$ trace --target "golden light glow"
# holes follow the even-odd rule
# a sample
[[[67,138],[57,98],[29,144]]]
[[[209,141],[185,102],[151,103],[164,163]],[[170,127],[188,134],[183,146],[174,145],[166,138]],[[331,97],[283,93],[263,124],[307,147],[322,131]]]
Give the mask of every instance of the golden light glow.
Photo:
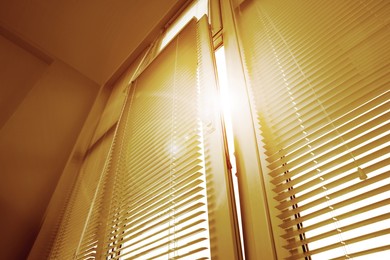
[[[218,78],[220,89],[219,87],[220,92],[219,99],[221,109],[223,114],[226,131],[228,142],[229,155],[230,155],[232,167],[232,173],[236,173],[236,163],[234,157],[234,140],[232,127],[231,116],[231,108],[232,102],[229,91],[228,86],[227,77],[225,56],[224,47],[220,47],[215,53],[218,74]]]
[[[233,104],[229,89],[227,73],[226,68],[226,63],[224,47],[223,46],[216,51],[215,50],[216,64],[218,77],[219,87],[219,101],[223,116],[228,148],[231,167],[231,172],[232,176],[235,201],[238,218],[238,222],[240,235],[241,239],[241,245],[243,252],[244,252],[244,244],[242,223],[241,214],[240,200],[237,175],[236,177],[237,170],[235,154],[234,139],[231,117],[231,109]],[[245,260],[245,252],[243,254],[243,259]]]

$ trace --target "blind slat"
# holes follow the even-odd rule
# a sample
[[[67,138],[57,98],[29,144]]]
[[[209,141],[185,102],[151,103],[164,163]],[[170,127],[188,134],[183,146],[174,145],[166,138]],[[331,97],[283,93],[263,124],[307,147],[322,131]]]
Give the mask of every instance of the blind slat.
[[[359,167],[361,163],[372,161],[377,157],[374,156],[382,155],[386,150],[386,148],[383,148],[377,151],[367,154],[363,157],[358,159],[353,160],[351,154],[347,153],[335,159],[331,160],[324,164],[318,164],[313,161],[311,167],[312,167],[311,171],[300,177],[296,181],[292,180],[293,184],[299,183],[300,180],[309,180],[316,176],[321,180],[321,173],[315,169],[320,169],[322,173],[331,170],[331,172],[324,174],[324,178],[334,177],[347,171]],[[386,136],[376,140],[366,145],[361,147],[353,152],[354,157],[356,157],[378,147],[378,145],[385,145],[387,140]],[[303,183],[301,181],[302,185],[296,187],[295,189],[286,191],[287,189],[282,190],[286,192],[281,193],[274,197],[276,200],[280,201],[294,195],[295,194],[302,191],[306,188],[310,188],[310,184]],[[293,187],[288,182],[284,187]],[[289,176],[294,176],[296,172],[294,172]],[[349,161],[352,161],[346,165],[345,163]],[[289,180],[287,175],[285,180]],[[312,183],[316,183],[315,179]]]
[[[146,240],[155,237],[156,233],[164,233],[170,230],[170,229],[169,225],[168,227],[164,227],[154,233],[149,233],[151,234],[147,236],[143,236],[139,238],[137,235],[127,236],[123,239],[123,242],[131,241],[131,243],[129,243],[125,246],[121,248],[125,249],[135,245],[142,242],[142,240]],[[187,221],[191,220],[191,223],[179,229],[182,230],[186,230],[203,222],[206,222],[206,219],[201,219],[194,222],[192,222],[192,220],[187,217],[186,220]],[[193,214],[192,213],[191,217],[198,215],[204,214],[204,212],[197,212]],[[158,242],[160,238],[162,238],[172,235],[170,234],[159,238],[150,243]],[[179,221],[175,223],[177,224],[175,225],[180,225],[186,222],[182,221]]]
[[[285,149],[285,153],[293,151],[287,154],[285,158],[299,156],[299,149],[302,149],[302,147],[306,147],[309,145],[315,147],[324,142],[323,137],[330,136],[327,138],[334,138],[335,136],[350,132],[352,128],[353,128],[359,125],[363,125],[373,121],[373,118],[378,117],[378,115],[386,114],[390,108],[390,104],[385,104],[375,103],[374,105],[378,107],[372,108],[366,107],[360,111],[356,111],[356,116],[349,121],[348,122],[344,122],[340,125],[339,122],[335,122],[327,123],[326,128],[321,130],[321,135],[314,136],[309,134],[307,137],[304,137],[310,139],[309,143],[305,138],[305,142],[300,141],[302,146],[297,148],[297,144],[293,147],[298,149],[293,150],[289,147]],[[273,157],[268,158],[270,163],[280,158],[279,154],[277,158]],[[336,129],[335,130],[334,126],[336,124],[341,126]],[[377,125],[381,120],[376,119]],[[382,122],[386,121],[387,118],[385,117]],[[272,163],[268,167],[272,169]],[[305,129],[301,128],[301,132]],[[388,97],[390,97],[390,92]]]
[[[390,199],[385,199],[356,209],[352,212],[352,211],[347,212],[340,215],[334,216],[339,220],[343,220],[359,214],[368,212],[375,209],[383,207],[389,205],[390,201]],[[330,218],[320,223],[313,224],[313,225],[296,230],[292,230],[288,231],[280,237],[287,239],[291,238],[295,236],[299,236],[300,234],[304,234],[304,233],[321,227],[329,224],[333,224],[334,223],[334,219]]]
[[[359,177],[357,170],[343,177],[329,183],[325,183],[317,188],[313,190],[301,195],[297,197],[291,196],[289,200],[285,200],[276,207],[281,210],[285,208],[290,207],[303,201],[307,199],[311,198],[324,192],[324,186],[328,190],[332,189],[338,186],[353,180],[357,180]],[[378,162],[363,169],[363,170],[368,176],[372,172],[385,167],[390,164],[390,159],[386,159]],[[384,174],[371,177],[375,180],[369,180],[372,178],[369,178],[363,182],[356,184],[356,187],[363,186],[367,183],[373,183],[377,181],[381,180],[387,176]],[[294,211],[296,213],[300,210],[288,210],[277,216],[283,218],[293,214]],[[308,187],[321,184],[324,181],[319,178],[317,181],[309,182],[307,185]],[[312,202],[312,206],[323,201],[327,198],[323,197],[317,200]],[[303,210],[311,206],[309,205],[300,205],[300,208]],[[323,176],[324,180],[328,178],[333,176]],[[351,165],[345,165],[349,168],[351,168]],[[344,172],[343,170],[338,173]],[[382,150],[377,152],[383,152]],[[338,193],[341,195],[343,193]]]
[[[325,196],[306,204],[300,204],[299,209],[294,209],[284,212],[277,217],[284,219],[288,217],[310,208],[322,204],[320,203],[328,202],[329,198],[336,198],[343,195],[348,194],[348,193],[357,189],[363,188],[368,185],[388,179],[387,172],[374,176],[347,187],[336,192],[327,192]],[[326,187],[328,191],[330,188],[327,184],[317,189],[317,193],[309,194],[313,196],[325,193],[324,192],[324,187]],[[340,181],[338,181],[338,185],[345,184]],[[355,179],[359,178],[356,175],[354,178]],[[390,161],[388,159],[386,166]],[[345,181],[346,177],[342,180]],[[356,174],[351,174],[354,175]]]
[[[122,256],[130,258],[130,259],[145,255],[145,254],[160,248],[165,248],[167,244],[167,240],[163,242],[159,241],[164,239],[164,237],[161,238],[150,242],[150,244],[143,245],[143,247],[139,247],[134,250],[130,251],[127,252],[126,247],[121,250],[126,252],[122,254]],[[193,236],[198,233],[201,233],[206,231],[207,230],[201,228],[194,231],[192,231],[186,234],[180,235],[180,231],[175,231],[176,235],[178,235],[174,238],[179,240],[187,238],[188,237]],[[168,234],[165,238],[169,238],[172,234]],[[153,244],[154,244],[152,247],[147,247],[149,246]],[[208,238],[200,238],[205,240]],[[169,248],[165,251],[168,252]],[[159,242],[160,243],[155,244],[157,242]]]
[[[384,245],[386,246],[377,247],[362,251],[350,254],[348,255],[352,258],[356,257],[363,256],[379,252],[385,253],[382,255],[385,256],[386,252],[390,250],[390,245]],[[329,259],[332,260],[341,260],[345,259],[345,256],[341,257],[340,257]]]
[[[318,216],[334,211],[335,209],[339,209],[361,200],[361,198],[357,196],[358,197],[352,197],[350,198],[323,208],[317,211],[299,218],[284,222],[284,223],[280,224],[280,227],[285,228],[296,226],[298,224],[311,219]],[[385,192],[389,190],[390,188],[390,184],[386,184],[382,186],[369,191],[365,192],[365,197],[371,197]]]
[[[281,139],[274,139],[278,141],[275,143],[276,147],[280,147],[284,146],[287,148],[294,149],[293,145],[297,145],[298,141],[304,142],[305,138],[314,139],[318,138],[322,136],[322,132],[317,132],[317,130],[321,130],[323,126],[329,124],[329,119],[333,119],[332,120],[333,125],[342,125],[350,120],[349,115],[355,111],[356,116],[359,115],[359,111],[356,111],[356,108],[359,108],[360,105],[366,103],[363,101],[368,101],[379,97],[386,94],[387,95],[386,102],[390,93],[386,84],[385,84],[371,92],[368,98],[368,95],[365,96],[366,100],[362,100],[353,102],[350,106],[346,107],[344,111],[336,111],[341,113],[331,113],[327,112],[327,118],[317,118],[316,120],[317,122],[312,126],[306,125],[304,131],[308,134],[302,137],[302,132],[291,136],[291,138]],[[377,104],[374,100],[374,106],[381,104],[378,102]],[[267,146],[266,146],[264,147],[268,149],[273,149]],[[343,121],[345,117],[347,121]]]
[[[325,247],[313,250],[309,253],[305,253],[294,255],[293,256],[288,258],[289,259],[300,259],[308,255],[312,255],[318,253],[323,252],[330,249],[334,249],[335,248],[344,246],[346,244],[353,243],[366,240],[371,238],[380,237],[381,235],[385,235],[390,233],[390,228],[385,228],[385,229],[371,233],[358,237],[350,239],[340,242],[329,245]]]
[[[384,214],[367,219],[348,225],[340,227],[313,237],[301,240],[298,242],[292,242],[285,246],[285,248],[290,250],[296,248],[305,244],[309,243],[328,237],[335,235],[339,235],[342,232],[344,232],[359,228],[360,227],[384,220],[386,220],[390,218],[390,213],[386,213],[388,214]]]

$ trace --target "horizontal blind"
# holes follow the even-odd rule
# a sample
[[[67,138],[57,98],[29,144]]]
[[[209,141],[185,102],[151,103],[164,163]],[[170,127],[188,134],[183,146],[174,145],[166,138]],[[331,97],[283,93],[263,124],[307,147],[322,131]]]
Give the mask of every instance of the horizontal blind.
[[[280,228],[284,229],[285,248],[291,253],[289,259],[388,259],[390,255],[390,112],[390,29],[389,25],[390,3],[385,1],[252,1],[247,0],[235,11],[253,108],[255,123],[258,127],[259,152],[265,159],[267,177],[274,193],[273,197],[277,202],[278,217],[281,221]]]
[[[101,137],[93,144],[84,163],[86,168],[81,172],[67,209],[55,244],[49,259],[208,259],[219,257],[224,258],[237,255],[237,242],[233,234],[234,224],[231,208],[227,169],[224,153],[221,120],[215,104],[216,86],[211,40],[206,16],[199,21],[192,20],[166,48],[148,65],[131,85],[118,123],[105,134],[110,134],[110,138]],[[114,141],[104,150],[109,153],[106,159],[94,156],[100,146],[110,139]],[[115,98],[113,102],[121,102]],[[108,108],[114,107],[108,103]]]
[[[75,259],[77,250],[80,246],[80,237],[85,234],[85,225],[91,215],[91,204],[95,201],[98,203],[102,201],[102,196],[97,193],[96,190],[102,190],[102,185],[106,180],[103,169],[109,155],[110,148],[114,137],[114,130],[106,132],[106,133],[87,153],[82,164],[78,177],[67,205],[64,205],[64,212],[60,213],[63,217],[49,254],[48,259]],[[89,251],[96,250],[97,239],[91,241]],[[93,234],[88,234],[88,238],[93,238]]]
[[[210,255],[208,244],[209,233],[204,172],[204,159],[201,128],[197,112],[199,99],[197,85],[196,22],[192,22],[149,66],[136,80],[132,88],[132,97],[126,110],[129,115],[125,120],[124,138],[118,160],[112,200],[109,210],[107,231],[104,235],[104,239],[109,241],[106,248],[108,258],[133,259],[201,258],[208,259]]]

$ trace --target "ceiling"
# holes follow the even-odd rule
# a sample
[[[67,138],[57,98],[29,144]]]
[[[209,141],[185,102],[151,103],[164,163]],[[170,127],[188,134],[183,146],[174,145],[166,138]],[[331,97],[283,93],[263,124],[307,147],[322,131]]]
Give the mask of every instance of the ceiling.
[[[134,58],[155,36],[159,30],[178,9],[187,1],[182,0],[76,0],[0,0],[0,25],[8,31],[41,50],[45,54],[52,58],[63,61],[100,85],[105,84],[123,64]]]

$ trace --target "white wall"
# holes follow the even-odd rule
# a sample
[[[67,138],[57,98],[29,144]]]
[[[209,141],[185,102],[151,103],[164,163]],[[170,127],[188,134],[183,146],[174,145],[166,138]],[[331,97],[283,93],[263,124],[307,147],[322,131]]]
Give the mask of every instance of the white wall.
[[[2,234],[0,238],[0,259],[25,259],[37,234],[47,205],[86,117],[99,90],[99,86],[62,62],[54,61],[50,65],[3,38],[0,42],[0,84],[0,104],[1,110],[0,119],[0,144],[0,229]]]

